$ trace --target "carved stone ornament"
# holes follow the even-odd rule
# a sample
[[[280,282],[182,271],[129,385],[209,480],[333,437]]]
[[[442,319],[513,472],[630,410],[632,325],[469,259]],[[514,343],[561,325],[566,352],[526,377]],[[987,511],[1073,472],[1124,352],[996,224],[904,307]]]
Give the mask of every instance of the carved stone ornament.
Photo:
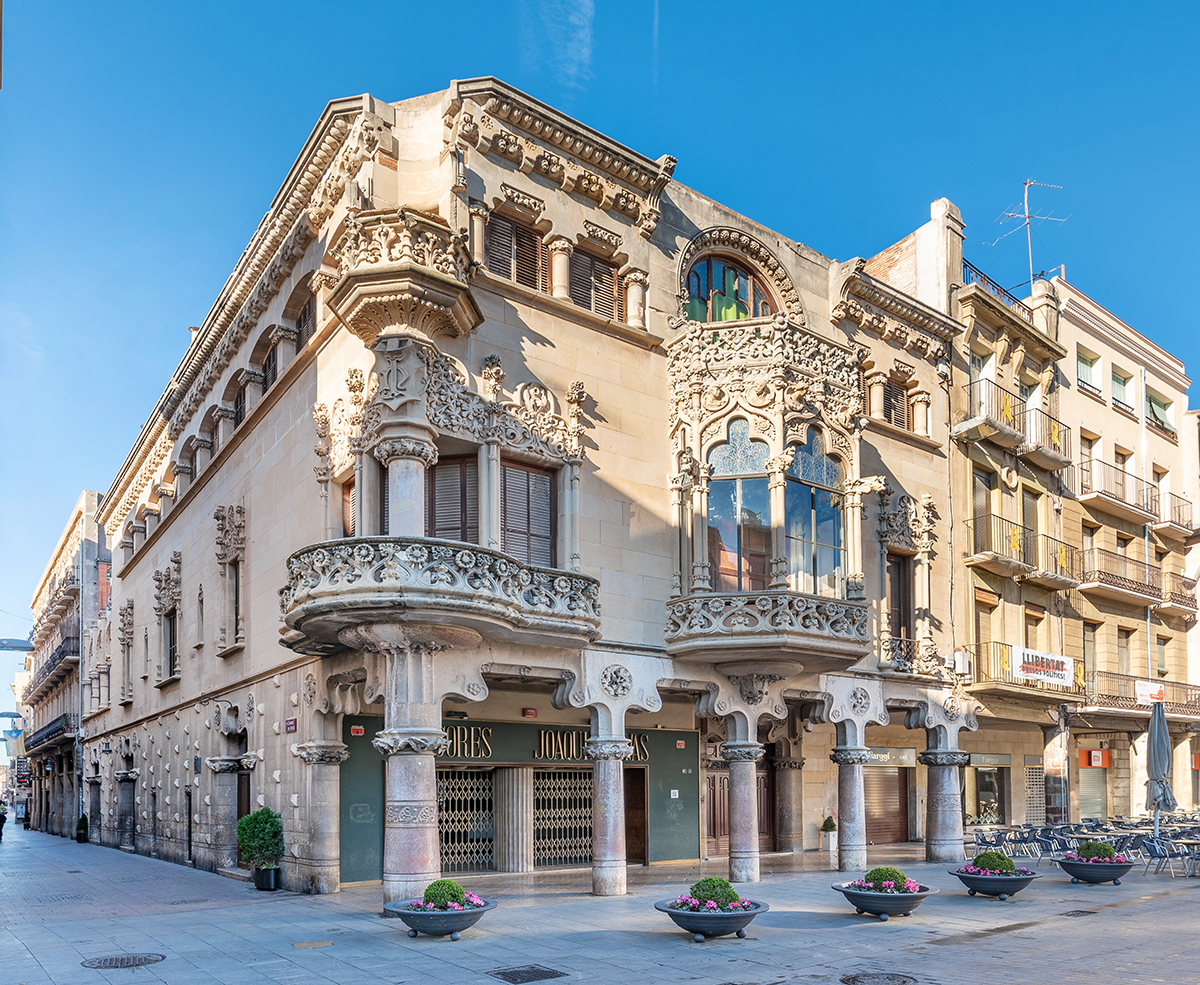
[[[776,675],[760,674],[749,674],[740,676],[731,676],[730,680],[738,690],[742,698],[748,705],[755,706],[760,704],[767,698],[770,686],[784,678]]]
[[[804,758],[798,758],[794,759],[777,759],[772,762],[776,770],[802,770],[805,762]]]
[[[917,760],[924,765],[934,767],[958,767],[970,765],[970,753],[954,750],[928,750],[918,755]]]
[[[125,783],[134,782],[140,777],[140,769],[135,768],[130,770],[122,770],[114,772],[114,777],[118,783]]]
[[[404,459],[414,459],[420,461],[427,468],[431,468],[439,460],[436,446],[431,442],[413,438],[383,439],[375,443],[371,452],[386,467],[393,461]]]
[[[724,759],[729,762],[744,761],[757,761],[764,755],[764,747],[758,742],[725,742],[722,747],[721,752]]]
[[[947,343],[962,331],[962,326],[944,314],[923,305],[886,284],[863,273],[859,266],[843,286],[844,299],[833,306],[829,317],[833,325],[838,326],[844,321],[850,321],[859,327],[895,344],[933,364],[946,357]]]
[[[349,752],[345,745],[336,741],[324,741],[314,740],[297,746],[297,753],[303,761],[310,765],[339,765],[349,759]]]
[[[385,756],[412,754],[444,755],[450,747],[450,742],[443,732],[416,732],[398,729],[386,729],[376,734],[372,741],[374,748]]]
[[[751,267],[758,269],[783,303],[783,309],[789,319],[799,325],[804,325],[804,309],[799,293],[786,269],[771,250],[753,236],[729,227],[715,227],[700,232],[685,246],[680,258],[680,315],[687,296],[687,276],[696,260],[706,253],[720,252],[747,259]]]
[[[313,704],[318,687],[316,679],[312,673],[308,673],[305,677],[303,684],[303,696],[305,704],[310,706]]]
[[[621,235],[604,228],[592,222],[584,220],[584,228],[589,238],[605,245],[615,251],[621,247],[623,241]]]
[[[181,598],[181,578],[180,574],[181,552],[175,551],[171,556],[169,565],[163,570],[154,570],[153,579],[156,587],[154,609],[155,614],[161,616],[177,607]]]
[[[632,673],[625,666],[614,664],[605,668],[601,674],[601,686],[604,691],[614,698],[621,698],[630,693],[633,683]]]
[[[225,757],[209,757],[205,759],[205,763],[213,773],[224,774],[242,772],[242,765],[241,758],[236,756],[227,756]]]
[[[216,541],[216,557],[219,563],[230,563],[241,559],[245,548],[245,509],[240,505],[232,505],[228,507],[217,507],[213,514],[217,526]]]
[[[435,825],[437,821],[437,808],[434,802],[390,802],[385,805],[385,826],[390,827],[413,827]]]
[[[132,646],[134,630],[134,602],[131,598],[123,601],[119,609],[118,640],[121,646]]]
[[[830,755],[831,761],[838,765],[864,765],[870,762],[871,755],[868,749],[843,749],[835,748]]]
[[[545,209],[544,201],[507,184],[501,184],[501,190],[505,199],[510,205],[535,217],[540,215]]]
[[[890,493],[889,489],[880,493],[880,508],[878,516],[878,536],[885,549],[919,552],[930,551],[935,537],[935,530],[938,514],[931,495],[923,494],[920,500],[908,495],[898,495],[889,503]]]
[[[338,271],[341,275],[378,265],[408,263],[420,265],[461,281],[465,281],[470,261],[449,230],[442,222],[412,210],[401,209],[396,211],[359,212],[351,209],[347,214],[342,233],[330,251],[338,263]]]
[[[584,751],[586,756],[593,760],[626,760],[633,754],[633,744],[627,739],[593,739],[589,738],[585,743]]]
[[[855,687],[851,693],[849,699],[849,707],[852,713],[858,716],[865,715],[871,708],[871,697],[868,691],[861,687]]]

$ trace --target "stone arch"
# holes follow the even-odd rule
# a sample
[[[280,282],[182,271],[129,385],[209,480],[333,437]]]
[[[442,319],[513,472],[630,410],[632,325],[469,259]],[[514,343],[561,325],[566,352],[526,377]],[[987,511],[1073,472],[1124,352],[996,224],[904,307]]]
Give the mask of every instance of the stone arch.
[[[805,317],[803,303],[791,277],[784,266],[770,249],[758,239],[742,231],[728,227],[718,226],[703,230],[694,236],[681,251],[679,274],[679,316],[683,317],[687,294],[687,277],[693,265],[705,256],[716,254],[725,254],[740,261],[762,277],[775,294],[780,310],[794,323],[804,325]]]

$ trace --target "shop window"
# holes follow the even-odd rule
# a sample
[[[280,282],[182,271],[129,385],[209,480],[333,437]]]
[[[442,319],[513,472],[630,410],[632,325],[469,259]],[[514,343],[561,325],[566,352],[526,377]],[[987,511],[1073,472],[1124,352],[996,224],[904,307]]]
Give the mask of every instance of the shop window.
[[[1003,767],[983,767],[963,766],[962,789],[964,826],[1005,825],[1006,779],[1007,769]]]
[[[440,460],[428,473],[427,537],[475,543],[479,542],[478,523],[478,471],[477,460],[473,458]]]
[[[688,273],[686,281],[688,298],[685,308],[687,319],[699,322],[722,322],[770,315],[776,310],[769,292],[761,279],[739,265],[718,257],[705,257],[695,263]]]
[[[514,463],[502,463],[502,527],[504,551],[526,563],[551,567],[555,565],[556,516],[554,475],[548,471]]]
[[[609,319],[624,321],[623,285],[614,264],[576,249],[569,259],[569,294],[574,304]]]
[[[495,275],[518,283],[535,290],[545,292],[549,290],[549,263],[545,244],[539,233],[507,217],[493,214],[487,224],[485,257],[488,270]]]

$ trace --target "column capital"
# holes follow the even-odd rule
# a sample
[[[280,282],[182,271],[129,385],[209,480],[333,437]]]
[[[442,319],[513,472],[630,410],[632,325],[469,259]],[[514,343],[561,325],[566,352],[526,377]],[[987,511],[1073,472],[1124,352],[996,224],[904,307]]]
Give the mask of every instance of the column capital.
[[[798,758],[794,759],[776,759],[773,764],[776,770],[802,770],[805,762],[804,758]]]
[[[85,782],[89,784],[89,785],[102,783],[103,777],[96,775],[89,775],[84,777]]]
[[[140,774],[140,770],[136,768],[129,770],[116,771],[114,776],[118,783],[131,783],[136,781]]]
[[[970,762],[970,754],[957,750],[927,750],[917,756],[918,762],[924,765],[934,767],[967,766]]]
[[[209,757],[205,759],[205,764],[209,767],[212,772],[220,774],[236,773],[242,771],[241,757],[235,756],[222,756],[220,757]]]
[[[469,214],[474,217],[482,219],[485,223],[490,216],[490,210],[485,204],[478,202],[471,202],[468,207]]]
[[[574,251],[574,246],[567,238],[559,236],[547,242],[546,247],[547,251],[552,254],[561,253],[570,256]]]
[[[930,393],[926,391],[911,391],[909,395],[909,400],[915,404],[923,404],[927,405],[931,403],[932,398]]]
[[[414,459],[420,461],[426,468],[430,468],[437,463],[438,457],[437,447],[431,442],[418,438],[386,438],[376,443],[371,450],[374,456],[386,467],[396,460],[405,459]]]
[[[349,753],[346,745],[335,740],[314,740],[297,746],[297,752],[300,758],[309,765],[339,765],[349,759]]]
[[[585,743],[585,753],[588,758],[595,760],[627,760],[633,753],[632,743],[626,738],[610,737],[612,738],[589,738]]]
[[[838,765],[864,765],[870,762],[870,751],[865,748],[845,747],[847,748],[835,748],[830,754],[831,761]]]
[[[389,728],[378,732],[371,742],[374,748],[386,757],[398,755],[443,755],[449,748],[450,743],[444,732],[439,729],[399,728]]]
[[[624,275],[627,283],[633,285],[645,288],[648,284],[649,276],[647,272],[636,269],[631,269]]]
[[[744,761],[756,761],[763,756],[764,748],[762,744],[755,742],[724,742],[721,748],[723,758],[729,762]]]

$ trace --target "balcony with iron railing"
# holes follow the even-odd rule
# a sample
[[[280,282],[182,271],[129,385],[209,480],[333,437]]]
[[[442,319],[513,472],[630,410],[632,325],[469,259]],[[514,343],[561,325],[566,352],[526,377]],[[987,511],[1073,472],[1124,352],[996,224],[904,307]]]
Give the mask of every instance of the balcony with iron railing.
[[[968,403],[966,419],[953,428],[953,437],[963,440],[977,440],[986,438],[1001,446],[1014,448],[1025,442],[1025,406],[1019,396],[991,380],[979,379],[964,386]]]
[[[1033,568],[1036,555],[1036,534],[1022,525],[989,513],[964,521],[968,530],[967,545],[970,552],[965,561],[968,566],[976,566],[1006,577],[1028,573]]]
[[[60,681],[67,677],[74,667],[78,666],[80,650],[80,640],[78,636],[68,636],[63,638],[37,670],[22,693],[22,702],[26,704],[36,700],[48,692]]]
[[[1078,589],[1092,596],[1105,598],[1129,604],[1148,605],[1160,602],[1162,598],[1162,571],[1157,565],[1108,550],[1094,548],[1083,551],[1083,582]]]
[[[1034,569],[1024,576],[1025,581],[1053,590],[1059,590],[1079,587],[1082,580],[1082,552],[1077,548],[1047,534],[1032,534],[1033,552],[1025,558]]]
[[[1082,665],[1071,659],[1049,654],[1042,654],[999,642],[981,642],[964,647],[968,655],[967,677],[969,691],[1019,694],[1028,697],[1042,697],[1054,703],[1061,703],[1065,696],[1080,696],[1084,694]]]
[[[1193,509],[1190,501],[1173,493],[1161,491],[1151,485],[1151,510],[1159,519],[1151,524],[1152,529],[1158,532],[1182,538],[1190,536],[1193,531]]]
[[[978,286],[1022,319],[1032,325],[1033,321],[1033,315],[1030,307],[997,283],[964,258],[962,267],[963,287]]]
[[[1080,486],[1079,499],[1081,503],[1134,523],[1152,523],[1158,518],[1152,499],[1153,486],[1142,479],[1114,465],[1089,458],[1080,463]]]
[[[24,737],[24,745],[27,753],[33,753],[51,744],[61,744],[61,739],[74,737],[76,716],[70,712],[57,717],[45,726]]]
[[[1177,431],[1172,427],[1158,420],[1148,412],[1145,416],[1145,423],[1148,429],[1174,443],[1178,443],[1179,436]]]
[[[1190,616],[1197,614],[1197,597],[1196,592],[1197,580],[1177,572],[1164,572],[1162,578],[1163,584],[1162,601],[1158,607],[1158,612],[1177,615]]]
[[[1131,675],[1105,671],[1094,671],[1087,679],[1087,702],[1099,708],[1138,712],[1149,716],[1154,702],[1139,699],[1138,681],[1142,681],[1143,694],[1162,691],[1164,710],[1169,714],[1200,717],[1200,686],[1181,682],[1160,680],[1152,681]]]
[[[1025,439],[1018,449],[1018,454],[1040,467],[1049,470],[1058,470],[1071,463],[1071,429],[1040,409],[1026,407],[1024,414],[1024,425]]]

